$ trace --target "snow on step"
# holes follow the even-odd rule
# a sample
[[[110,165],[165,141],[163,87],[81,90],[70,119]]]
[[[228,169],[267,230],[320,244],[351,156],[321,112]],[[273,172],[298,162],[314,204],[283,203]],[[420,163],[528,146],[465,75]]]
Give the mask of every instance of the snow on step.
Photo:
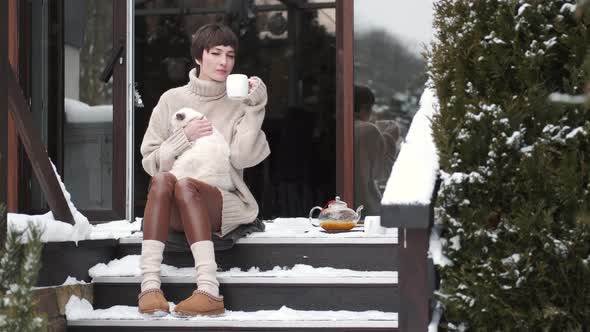
[[[279,282],[283,279],[289,278],[289,283],[321,283],[325,282],[354,284],[361,283],[397,283],[398,275],[396,271],[361,271],[346,269],[340,269],[328,267],[314,267],[302,264],[298,264],[290,268],[276,266],[272,270],[262,271],[257,267],[253,267],[244,272],[239,268],[233,268],[227,271],[218,272],[217,276],[221,283],[234,283]],[[101,263],[96,265],[88,271],[94,282],[123,282],[128,283],[139,282],[141,274],[139,267],[140,255],[129,255],[119,259],[113,260],[107,264]],[[162,263],[161,271],[162,281],[170,283],[192,281],[195,273],[195,268],[179,268]]]
[[[373,234],[365,233],[363,225],[359,225],[349,232],[333,233],[328,233],[318,226],[317,219],[312,219],[311,223],[308,218],[278,218],[268,221],[264,221],[265,225],[265,231],[252,233],[238,240],[236,244],[264,244],[279,243],[283,244],[292,243],[303,243],[307,244],[314,243],[337,244],[398,244],[398,235],[397,228],[386,228],[384,234]],[[137,232],[130,236],[122,239],[121,238],[120,243],[140,243],[143,235],[142,232]]]
[[[116,306],[106,309],[94,309],[88,301],[72,296],[66,305],[66,316],[69,326],[111,325],[120,326],[178,327],[185,326],[196,327],[200,326],[217,327],[256,327],[274,328],[292,326],[293,322],[297,322],[297,327],[310,328],[320,328],[331,327],[352,328],[356,327],[367,328],[398,328],[398,314],[390,312],[372,311],[357,312],[353,311],[310,311],[294,310],[284,306],[278,310],[264,310],[252,312],[234,311],[227,310],[224,315],[213,317],[200,316],[188,318],[175,317],[171,314],[161,317],[153,317],[145,316],[139,313],[137,307],[129,306]],[[175,304],[170,303],[172,310]]]

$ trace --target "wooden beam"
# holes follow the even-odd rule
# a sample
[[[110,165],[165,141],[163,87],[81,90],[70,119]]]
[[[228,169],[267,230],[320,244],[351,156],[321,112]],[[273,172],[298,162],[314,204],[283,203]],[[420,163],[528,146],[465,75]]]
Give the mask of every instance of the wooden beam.
[[[6,203],[8,212],[18,212],[18,208],[19,194],[18,190],[19,168],[19,156],[18,152],[19,144],[18,138],[13,118],[9,115],[8,119],[7,130],[7,181],[6,185],[7,191]],[[18,27],[18,0],[8,0],[7,17],[7,37],[8,47],[4,49],[7,50],[9,65],[18,70],[19,58],[19,47],[18,38],[19,32]]]
[[[223,6],[219,7],[207,6],[206,7],[190,8],[182,7],[184,8],[165,8],[139,9],[135,10],[135,16],[137,16],[172,15],[170,16],[185,15],[198,15],[221,14],[226,13],[226,8]],[[325,9],[332,9],[336,7],[336,2],[319,2],[315,3],[303,2],[297,2],[296,5],[299,10],[309,11]],[[269,12],[284,11],[288,10],[288,4],[281,0],[282,4],[256,5],[252,6],[252,10],[256,13],[265,12]]]
[[[353,86],[354,82],[353,69],[353,22],[354,0],[338,0],[336,4],[336,108],[336,191],[339,196],[350,205],[354,205],[354,155],[353,100]]]
[[[7,168],[8,164],[7,159],[7,141],[8,137],[7,132],[8,125],[7,98],[7,82],[8,60],[6,51],[0,51],[0,204],[5,204],[7,199]],[[8,50],[8,6],[6,1],[0,1],[0,50]],[[4,248],[7,227],[1,224],[0,231],[0,246]],[[0,219],[4,216],[0,215]]]
[[[15,75],[11,68],[8,68],[8,75],[6,75],[8,82],[8,108],[13,116],[19,136],[24,146],[26,152],[31,162],[33,170],[39,183],[51,210],[57,220],[73,224],[74,220],[57,178],[49,161],[49,157],[42,141],[38,134],[38,130],[35,130],[33,120],[29,109]]]

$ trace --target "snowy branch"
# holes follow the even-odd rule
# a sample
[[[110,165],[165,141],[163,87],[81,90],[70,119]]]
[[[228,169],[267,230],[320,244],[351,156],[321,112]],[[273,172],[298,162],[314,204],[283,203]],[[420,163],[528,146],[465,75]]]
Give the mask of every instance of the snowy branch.
[[[551,102],[569,104],[583,104],[587,102],[588,100],[588,96],[584,95],[573,95],[565,94],[554,92],[549,95],[549,99]]]

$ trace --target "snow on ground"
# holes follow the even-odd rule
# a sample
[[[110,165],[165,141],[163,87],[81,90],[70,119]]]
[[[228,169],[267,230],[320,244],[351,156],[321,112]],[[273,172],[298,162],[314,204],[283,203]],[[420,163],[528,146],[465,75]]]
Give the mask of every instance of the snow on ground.
[[[395,277],[397,272],[389,271],[360,271],[345,269],[339,269],[328,267],[314,267],[302,264],[298,264],[291,268],[275,266],[272,270],[262,271],[257,267],[253,267],[246,271],[243,271],[239,268],[233,268],[227,271],[217,272],[218,278],[231,277],[316,277]],[[115,259],[106,264],[100,263],[89,269],[89,274],[92,278],[101,277],[132,277],[141,275],[139,265],[140,255],[129,255],[119,259]],[[196,270],[192,267],[179,268],[164,264],[161,265],[161,276],[167,277],[194,276]]]
[[[361,312],[347,311],[310,311],[294,310],[284,306],[278,310],[264,310],[252,312],[234,311],[227,310],[224,315],[214,317],[200,316],[188,318],[179,318],[170,314],[157,319],[172,320],[178,319],[187,320],[243,321],[350,321],[381,320],[397,321],[398,317],[396,313],[376,311],[365,311]],[[66,317],[68,321],[75,320],[90,319],[133,320],[146,320],[145,316],[139,313],[137,307],[127,306],[116,306],[106,309],[98,309],[94,310],[91,304],[87,300],[72,296],[66,305]],[[170,303],[172,311],[175,305]]]
[[[42,215],[32,215],[8,213],[7,216],[9,227],[20,232],[25,232],[25,239],[28,238],[27,234],[29,225],[32,225],[43,231],[41,238],[42,242],[55,242],[89,240],[107,239],[111,238],[116,239],[123,237],[130,236],[135,232],[139,231],[141,226],[140,219],[133,222],[122,220],[102,224],[83,226],[86,230],[81,234],[80,228],[60,221],[56,221],[50,213]]]
[[[78,280],[78,279],[74,277],[68,276],[64,283],[62,284],[63,286],[72,285],[82,284],[86,284],[86,282],[82,280]]]
[[[390,175],[381,203],[385,205],[396,205],[400,204],[413,205],[429,205],[434,187],[439,167],[438,153],[432,135],[431,120],[438,108],[435,93],[431,88],[427,87],[423,92],[420,102],[420,108],[414,117],[412,123]]]
[[[327,233],[320,227],[317,219],[312,219],[310,223],[308,218],[301,218],[279,218],[269,221],[265,221],[265,225],[266,227],[264,232],[257,232],[249,234],[247,237],[252,238],[269,238],[292,237],[371,237],[397,237],[397,229],[393,228],[386,228],[383,234],[365,233],[363,225],[359,224],[349,232],[335,233]]]
[[[73,226],[69,224],[56,220],[52,212],[50,211],[42,215],[32,215],[8,213],[7,216],[8,224],[8,228],[23,233],[22,241],[26,241],[29,237],[29,227],[33,226],[42,231],[41,238],[42,242],[53,242],[72,241],[77,242],[81,240],[89,240],[113,238],[117,238],[131,235],[132,232],[139,231],[141,223],[137,220],[132,223],[125,220],[115,221],[108,223],[95,226],[91,225],[86,217],[78,211],[71,199],[71,195],[66,189],[64,184],[55,167],[52,162],[53,169],[75,222]]]
[[[133,222],[122,220],[90,226],[90,232],[83,237],[78,236],[73,226],[56,220],[48,215],[29,215],[8,213],[8,220],[11,228],[21,231],[25,231],[30,223],[44,230],[42,237],[42,242],[53,242],[106,239],[118,239],[123,237],[142,238],[141,226],[142,218],[138,218]],[[325,233],[316,218],[311,221],[307,218],[299,218],[277,218],[273,220],[264,221],[266,227],[264,232],[257,232],[247,235],[248,238],[319,238],[323,237],[338,238],[384,238],[397,237],[397,228],[384,228],[382,234],[364,232],[364,226],[360,224],[349,232],[335,233]],[[380,219],[379,215],[371,217],[375,219]]]
[[[69,224],[54,220],[52,217],[47,214],[43,215],[31,215],[7,213],[8,227],[13,230],[20,232],[26,232],[29,226],[31,225],[42,231],[41,239],[43,242],[58,241],[71,241],[73,237],[73,226]],[[27,234],[24,238],[28,238]]]
[[[141,227],[141,218],[136,218],[135,222],[130,222],[126,220],[112,221],[112,222],[94,225],[91,233],[90,234],[90,239],[94,240],[101,239],[117,239],[123,237],[130,236],[132,233],[140,231]]]
[[[245,237],[248,238],[320,238],[324,237],[335,238],[386,238],[397,237],[397,228],[384,228],[382,234],[364,232],[364,227],[361,223],[348,232],[334,233],[327,233],[320,227],[317,219],[314,219],[310,222],[308,218],[300,217],[295,218],[278,218],[271,220],[264,221],[265,225],[265,232],[253,232]],[[129,236],[135,238],[143,238],[142,232],[137,232]],[[370,216],[373,218],[381,220],[379,216]]]

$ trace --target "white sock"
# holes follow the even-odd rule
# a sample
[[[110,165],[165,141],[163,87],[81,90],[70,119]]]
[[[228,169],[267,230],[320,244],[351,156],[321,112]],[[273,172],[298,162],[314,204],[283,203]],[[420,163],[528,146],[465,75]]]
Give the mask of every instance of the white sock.
[[[165,245],[164,243],[156,240],[142,240],[142,248],[140,262],[140,268],[142,276],[141,289],[142,292],[149,289],[159,289],[161,284],[160,277],[160,270],[163,257],[163,253]]]
[[[204,241],[198,241],[191,245],[191,250],[195,259],[196,277],[197,289],[208,293],[214,296],[219,296],[219,283],[216,277],[217,267],[214,250],[213,242],[209,240]]]

